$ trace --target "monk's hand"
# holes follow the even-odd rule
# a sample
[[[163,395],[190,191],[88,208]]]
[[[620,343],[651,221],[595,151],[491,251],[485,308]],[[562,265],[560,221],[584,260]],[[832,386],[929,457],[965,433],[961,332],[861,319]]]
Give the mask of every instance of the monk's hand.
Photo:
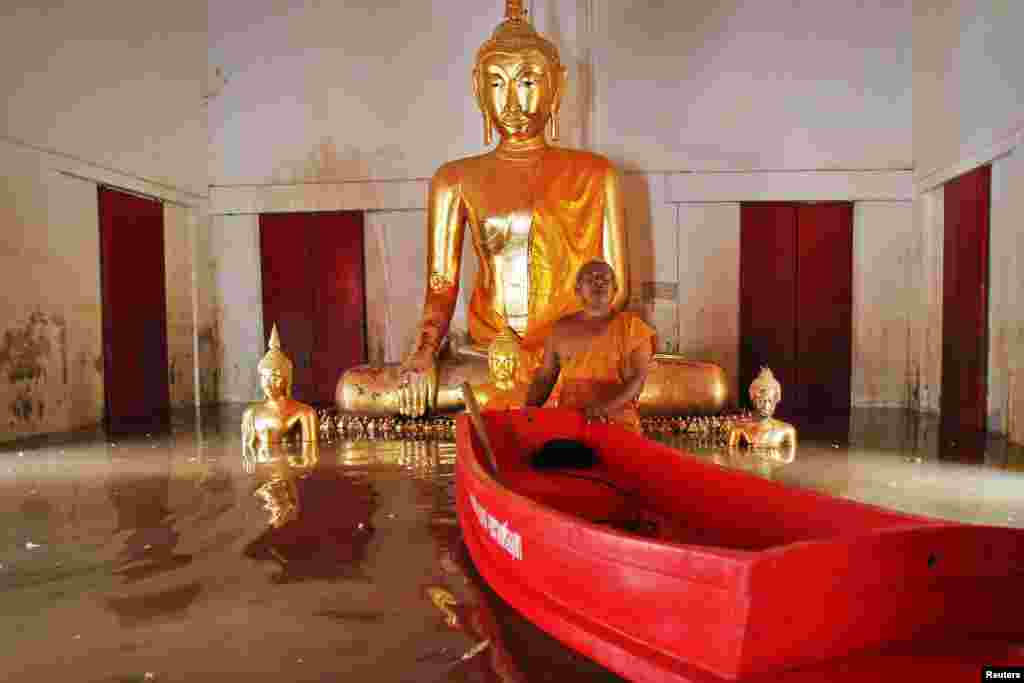
[[[399,411],[401,415],[409,417],[419,417],[424,415],[433,408],[437,387],[437,364],[433,353],[428,350],[421,350],[413,354],[403,363],[399,372],[399,385],[397,390]]]

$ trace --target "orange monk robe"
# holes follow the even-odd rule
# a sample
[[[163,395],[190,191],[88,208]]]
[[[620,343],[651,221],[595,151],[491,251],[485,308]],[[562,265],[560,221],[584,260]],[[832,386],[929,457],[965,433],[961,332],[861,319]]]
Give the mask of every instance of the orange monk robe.
[[[646,344],[653,351],[655,331],[638,316],[630,312],[621,312],[615,316],[606,328],[603,334],[594,340],[588,349],[562,360],[558,383],[552,393],[552,399],[559,406],[582,410],[591,404],[609,400],[619,393],[625,384],[631,353]],[[634,398],[622,410],[609,416],[610,420],[626,428],[639,432],[641,428],[638,401]]]

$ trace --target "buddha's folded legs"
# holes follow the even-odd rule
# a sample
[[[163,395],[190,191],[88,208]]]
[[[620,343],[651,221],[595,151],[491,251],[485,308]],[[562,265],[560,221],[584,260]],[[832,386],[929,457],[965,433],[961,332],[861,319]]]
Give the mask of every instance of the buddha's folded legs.
[[[361,365],[348,369],[338,381],[335,396],[337,408],[343,413],[372,416],[391,416],[400,414],[398,393],[400,364],[396,363],[382,366]],[[438,388],[434,413],[449,413],[464,409],[461,386],[464,381],[473,385],[487,383],[489,379],[489,370],[486,358],[460,358],[458,363],[441,360],[438,365]]]
[[[641,416],[673,415],[718,414],[728,406],[731,398],[729,380],[721,367],[713,363],[691,361],[673,354],[656,354],[638,403]],[[348,369],[339,380],[336,391],[336,404],[342,413],[372,416],[390,416],[399,414],[398,390],[400,364],[381,366],[363,365]],[[449,413],[465,409],[460,386],[464,381],[476,386],[491,382],[486,358],[459,356],[458,362],[442,360],[439,364],[438,393],[434,413]]]

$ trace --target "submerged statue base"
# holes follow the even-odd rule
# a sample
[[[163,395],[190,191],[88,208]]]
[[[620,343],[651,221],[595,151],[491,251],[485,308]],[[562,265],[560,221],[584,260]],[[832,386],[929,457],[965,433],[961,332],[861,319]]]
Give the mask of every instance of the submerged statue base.
[[[672,354],[656,354],[639,400],[639,412],[643,416],[700,415],[717,415],[727,408],[730,397],[728,379],[723,369],[714,363],[694,361]],[[336,405],[341,413],[361,416],[378,417],[399,415],[399,364],[382,366],[361,365],[347,370],[338,382],[336,393]],[[440,362],[435,413],[445,414],[465,410],[460,385],[468,381],[482,398],[483,407],[514,408],[515,389],[509,401],[509,394],[493,391],[486,350],[470,348],[457,350],[457,362]],[[490,404],[493,394],[499,394],[499,405]]]

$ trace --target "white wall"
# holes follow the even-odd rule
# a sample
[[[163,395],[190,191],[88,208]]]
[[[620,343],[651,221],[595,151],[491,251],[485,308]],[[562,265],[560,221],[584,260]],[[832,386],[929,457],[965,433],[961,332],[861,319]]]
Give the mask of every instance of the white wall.
[[[209,3],[209,64],[222,70],[227,82],[210,103],[210,174],[214,185],[316,182],[361,179],[428,177],[444,159],[476,153],[482,146],[481,120],[473,102],[470,77],[476,47],[491,33],[503,10],[498,3],[460,2],[385,3],[352,1],[341,3],[276,2],[261,0],[243,3]]]
[[[733,397],[740,396],[739,387],[735,384],[739,368],[739,319],[740,205],[735,203],[678,204],[679,249],[678,253],[679,273],[679,353],[694,359],[718,363],[733,381]]]
[[[262,313],[262,290],[259,245],[258,217],[254,215],[212,217],[207,238],[209,254],[202,277],[210,285],[204,294],[202,306],[207,311],[205,323],[199,326],[198,342],[201,359],[200,374],[201,401],[205,404],[224,402],[243,402],[255,400],[261,396],[256,366],[267,350]],[[287,340],[282,340],[283,350],[288,353]]]
[[[914,376],[910,407],[925,412],[937,413],[940,409],[941,385],[943,274],[944,225],[944,192],[940,187],[917,195],[913,199],[914,230],[919,251],[910,263],[910,277],[918,286],[919,306],[923,307],[924,313],[912,331],[911,339],[913,364],[911,370]]]
[[[914,400],[917,372],[912,352],[912,337],[924,315],[919,293],[920,284],[913,279],[913,266],[920,253],[919,236],[913,231],[913,204],[909,202],[864,202],[854,205],[853,327],[852,401],[855,406],[908,407]]]
[[[1016,443],[1024,443],[1024,302],[1024,279],[1021,274],[1024,269],[1024,148],[1018,147],[1008,156],[993,162],[990,226],[988,428],[1006,434]]]
[[[185,207],[171,204],[164,204],[165,283],[167,302],[168,373],[170,400],[172,408],[195,405],[195,336],[196,324],[194,298],[193,274],[196,262],[196,241],[197,221],[196,212]]]
[[[75,4],[50,0],[7,0],[0,11],[0,42],[8,58],[0,61],[0,92],[5,94],[6,116],[3,125],[4,137],[82,160],[148,181],[201,195],[206,193],[206,133],[202,97],[206,71],[206,1],[190,0],[172,3],[127,3],[111,0]]]
[[[911,11],[908,4],[874,0],[858,2],[812,2],[796,0],[726,0],[719,2],[596,3],[594,44],[597,100],[596,148],[626,167],[652,171],[682,170],[827,169],[902,169],[911,167]]]
[[[1024,23],[1024,4],[1015,0],[947,0],[940,2],[914,1],[913,36],[913,135],[915,175],[919,180],[941,179],[952,169],[961,173],[990,160],[1017,144],[1024,125],[1024,71],[1019,67],[1024,60],[1024,48],[1020,40],[1020,28]]]

